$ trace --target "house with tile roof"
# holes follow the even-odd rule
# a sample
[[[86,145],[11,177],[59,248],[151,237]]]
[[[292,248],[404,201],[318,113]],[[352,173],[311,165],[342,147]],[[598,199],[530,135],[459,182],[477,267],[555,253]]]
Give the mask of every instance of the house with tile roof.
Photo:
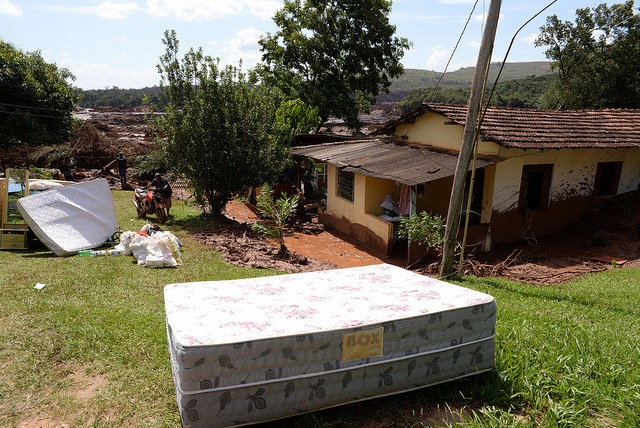
[[[558,111],[490,107],[483,111],[475,158],[468,174],[462,221],[469,215],[467,242],[488,251],[494,243],[533,240],[539,236],[559,231],[590,209],[617,195],[638,190],[640,183],[640,110],[612,109],[608,110]],[[398,217],[423,211],[446,216],[467,113],[467,106],[429,103],[386,123],[368,139],[340,141],[295,147],[293,154],[327,164],[327,204],[318,219],[383,254],[391,254],[395,248]],[[396,211],[388,210],[380,205],[385,199],[397,201]]]

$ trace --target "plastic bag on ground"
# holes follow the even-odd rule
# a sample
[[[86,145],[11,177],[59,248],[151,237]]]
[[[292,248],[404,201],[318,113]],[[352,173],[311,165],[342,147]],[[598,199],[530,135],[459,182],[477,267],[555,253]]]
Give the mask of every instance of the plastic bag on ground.
[[[120,243],[114,248],[121,249],[127,255],[133,255],[136,259],[139,265],[151,268],[166,267],[175,267],[182,264],[182,262],[179,248],[183,245],[178,238],[170,232],[165,231],[153,233],[149,235],[143,230],[139,232],[126,231],[122,233],[120,237]]]

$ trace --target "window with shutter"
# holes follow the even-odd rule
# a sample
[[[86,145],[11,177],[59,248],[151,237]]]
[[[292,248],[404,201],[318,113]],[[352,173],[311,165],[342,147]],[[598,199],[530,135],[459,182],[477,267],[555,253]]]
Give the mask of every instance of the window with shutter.
[[[550,191],[553,168],[553,164],[543,164],[539,165],[523,165],[518,207],[518,211],[537,210],[541,210],[548,209],[550,198]]]
[[[353,202],[354,198],[354,193],[353,195],[354,187],[354,173],[344,171],[344,169],[340,169],[338,176],[338,186],[337,192],[339,196],[352,202]]]
[[[617,194],[619,185],[622,167],[622,162],[599,162],[597,165],[593,191],[593,196],[613,196]]]

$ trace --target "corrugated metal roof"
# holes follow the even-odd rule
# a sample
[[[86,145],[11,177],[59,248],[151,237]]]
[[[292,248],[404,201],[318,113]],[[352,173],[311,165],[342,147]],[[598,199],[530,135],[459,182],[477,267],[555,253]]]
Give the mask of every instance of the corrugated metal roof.
[[[490,140],[506,147],[525,149],[597,148],[633,148],[640,147],[640,110],[628,109],[576,110],[557,111],[496,107],[488,107],[481,126],[481,132],[485,140]],[[464,126],[466,120],[467,106],[432,103],[425,103],[423,106],[392,121],[376,131],[375,134],[384,134],[393,133],[397,125],[414,123],[425,111],[432,111],[441,114],[457,124]]]
[[[363,175],[393,180],[406,185],[415,185],[432,181],[454,175],[457,163],[457,155],[383,140],[373,139],[357,141],[329,143],[318,145],[298,147],[293,148],[292,153],[296,155],[305,156],[340,167],[345,167],[345,170]],[[481,168],[494,163],[496,160],[483,158],[476,161],[476,167]]]

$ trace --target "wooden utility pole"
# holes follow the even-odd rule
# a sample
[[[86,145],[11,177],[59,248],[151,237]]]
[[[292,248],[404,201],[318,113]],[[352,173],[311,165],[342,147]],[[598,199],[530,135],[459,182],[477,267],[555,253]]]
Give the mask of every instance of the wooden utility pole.
[[[493,48],[501,4],[501,0],[491,0],[485,29],[482,40],[472,83],[471,91],[463,136],[459,155],[448,209],[440,276],[445,277],[452,274],[455,254],[456,242],[460,217],[466,177],[473,154],[479,115],[481,109],[484,89],[486,85],[487,73]]]

